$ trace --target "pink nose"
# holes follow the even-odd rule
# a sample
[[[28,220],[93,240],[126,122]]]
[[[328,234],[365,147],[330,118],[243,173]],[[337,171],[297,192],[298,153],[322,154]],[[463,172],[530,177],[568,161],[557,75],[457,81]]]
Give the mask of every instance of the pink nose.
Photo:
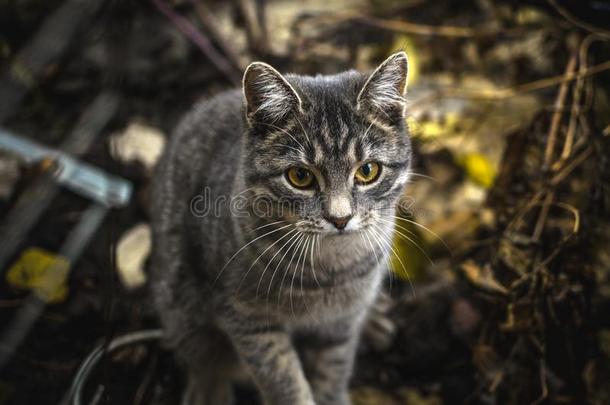
[[[352,217],[353,216],[347,216],[339,218],[335,217],[329,217],[325,218],[330,222],[333,223],[336,228],[340,230],[344,229],[349,221]]]

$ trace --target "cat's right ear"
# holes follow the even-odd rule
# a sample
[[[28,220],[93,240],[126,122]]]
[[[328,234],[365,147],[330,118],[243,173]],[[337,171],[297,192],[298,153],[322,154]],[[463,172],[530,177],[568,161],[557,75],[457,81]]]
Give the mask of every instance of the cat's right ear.
[[[394,54],[387,58],[369,77],[357,98],[357,108],[364,111],[380,121],[391,126],[398,124],[404,121],[406,104],[405,99],[408,77],[408,61],[407,54],[403,51]]]
[[[250,126],[260,123],[265,123],[270,124],[277,123],[283,119],[290,113],[296,111],[301,110],[302,106],[301,99],[289,82],[275,69],[271,66],[262,62],[253,62],[247,68],[244,74],[243,81],[243,90],[246,106],[246,117]]]

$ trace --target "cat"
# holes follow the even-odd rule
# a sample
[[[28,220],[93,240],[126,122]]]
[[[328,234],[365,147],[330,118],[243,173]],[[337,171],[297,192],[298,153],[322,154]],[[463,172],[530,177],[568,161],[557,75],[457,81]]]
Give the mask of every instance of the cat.
[[[348,386],[354,362],[355,352],[364,318],[380,290],[393,232],[395,207],[410,177],[411,145],[405,121],[408,56],[401,51],[390,56],[369,75],[351,71],[325,76],[283,75],[266,63],[254,62],[245,70],[242,89],[225,92],[197,104],[179,123],[158,166],[152,188],[153,251],[151,277],[152,296],[168,343],[188,374],[183,404],[225,404],[234,401],[232,383],[242,377],[254,382],[264,404],[325,405],[349,405]]]

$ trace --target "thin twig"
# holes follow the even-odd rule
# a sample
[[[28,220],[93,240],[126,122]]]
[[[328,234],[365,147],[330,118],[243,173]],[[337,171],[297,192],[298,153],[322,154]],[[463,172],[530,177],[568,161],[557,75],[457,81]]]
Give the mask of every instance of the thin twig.
[[[571,154],[575,137],[577,124],[580,120],[583,110],[581,105],[582,95],[585,85],[585,79],[582,77],[578,77],[573,92],[573,98],[569,124],[560,159],[553,164],[553,168],[556,172],[567,161]],[[607,37],[596,34],[590,34],[581,43],[579,51],[579,72],[582,73],[587,69],[588,63],[588,54],[591,44],[596,41],[601,40],[608,39]]]
[[[166,16],[176,27],[180,31],[199,49],[203,52],[214,66],[219,69],[232,84],[239,85],[241,80],[240,76],[232,66],[228,60],[214,48],[210,40],[197,29],[189,20],[178,14],[162,0],[150,0],[160,12]]]
[[[551,185],[555,186],[561,182],[564,179],[577,167],[593,153],[593,148],[589,146],[582,154],[575,158],[572,162],[568,164],[558,173],[551,179]]]
[[[236,69],[240,71],[244,70],[245,66],[243,66],[237,53],[234,49],[230,42],[226,41],[221,31],[216,23],[214,16],[212,15],[202,1],[191,0],[200,19],[206,29],[218,47],[220,47],[223,53]]]
[[[558,4],[556,0],[547,0],[548,3],[562,16],[571,23],[578,27],[590,32],[593,33],[610,37],[610,31],[594,26],[578,18],[572,14],[564,7]]]
[[[545,362],[541,359],[539,362],[539,375],[541,390],[540,396],[536,400],[531,403],[531,405],[537,405],[543,402],[548,396],[548,389],[546,371]]]
[[[475,99],[494,100],[502,100],[520,94],[551,87],[565,82],[569,82],[579,78],[585,78],[602,72],[610,69],[610,60],[589,67],[583,72],[574,72],[567,75],[563,74],[529,82],[503,89],[494,90],[486,92],[470,92],[464,89],[454,88],[442,89],[437,96]]]
[[[542,234],[551,205],[555,196],[554,192],[549,191],[546,195],[541,207],[541,208],[535,227],[532,237],[532,240],[539,241]]]
[[[513,34],[522,30],[507,30],[489,29],[482,27],[467,27],[443,25],[433,25],[414,23],[402,20],[397,20],[371,16],[365,12],[351,11],[323,16],[319,16],[314,23],[322,22],[326,24],[331,23],[335,24],[350,21],[367,25],[394,32],[416,35],[445,37],[452,38],[467,38]]]
[[[548,169],[551,165],[558,133],[566,98],[568,93],[569,81],[563,81],[559,89],[554,106],[554,110],[548,135],[544,157],[544,168]],[[577,62],[577,52],[573,52],[565,69],[564,78],[574,73]]]
[[[420,35],[435,36],[441,36],[455,38],[470,38],[478,36],[489,34],[489,30],[479,30],[468,27],[451,26],[439,25],[439,26],[419,24],[398,20],[384,19],[367,16],[360,16],[355,18],[356,21],[369,25],[396,32]]]
[[[552,118],[546,145],[544,157],[543,169],[548,170],[551,166],[552,162],[562,117],[570,83],[569,81],[563,81],[560,87],[554,105],[554,112]],[[555,197],[555,193],[549,190],[542,204],[536,223],[532,237],[536,241],[540,240],[551,206]],[[564,76],[569,76],[575,72],[578,60],[578,48],[575,48],[571,55],[565,70]]]
[[[578,210],[569,204],[558,202],[553,205],[568,211],[573,215],[574,219],[573,225],[572,232],[561,239],[558,244],[555,245],[555,249],[543,260],[535,267],[531,273],[528,273],[530,276],[537,273],[541,271],[561,252],[564,245],[573,237],[579,232],[580,228],[580,214]]]
[[[266,24],[265,5],[264,1],[258,0],[238,0],[238,5],[244,20],[244,24],[249,48],[252,53],[256,55],[268,55],[270,52],[270,45],[268,40],[268,36]]]
[[[538,190],[523,207],[521,207],[513,218],[507,226],[507,230],[513,230],[519,227],[522,219],[532,208],[539,204],[540,204],[540,200],[545,193],[545,190]]]
[[[553,165],[553,170],[557,170],[569,157],[572,151],[578,119],[581,113],[580,108],[580,104],[585,80],[582,78],[578,78],[573,90],[572,101],[569,123],[560,157]],[[583,69],[582,61],[578,69]]]

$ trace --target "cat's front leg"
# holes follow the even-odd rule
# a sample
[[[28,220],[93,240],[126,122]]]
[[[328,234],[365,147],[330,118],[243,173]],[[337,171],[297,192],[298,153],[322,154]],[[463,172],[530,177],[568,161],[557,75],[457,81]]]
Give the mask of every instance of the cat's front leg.
[[[360,322],[353,320],[344,320],[328,327],[322,328],[304,336],[302,340],[302,350],[306,373],[312,389],[316,404],[321,405],[347,405],[351,404],[348,391],[350,378],[352,373],[360,326]]]
[[[315,405],[309,384],[306,379],[298,356],[292,344],[289,334],[278,324],[269,323],[266,319],[254,320],[250,317],[237,317],[224,320],[223,327],[229,335],[234,344],[236,349],[262,395],[265,405]]]

